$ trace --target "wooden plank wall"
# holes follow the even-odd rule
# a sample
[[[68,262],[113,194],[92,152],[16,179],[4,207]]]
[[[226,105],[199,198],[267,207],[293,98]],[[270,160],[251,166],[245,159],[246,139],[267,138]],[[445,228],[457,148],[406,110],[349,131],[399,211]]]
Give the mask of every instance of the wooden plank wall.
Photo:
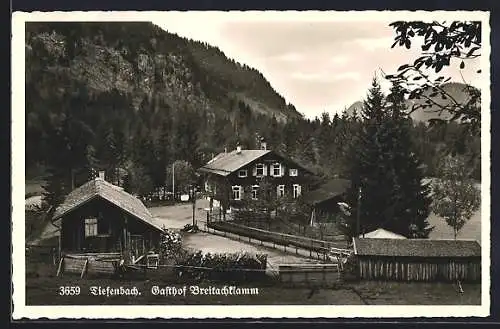
[[[85,265],[86,265],[85,273],[90,275],[97,274],[114,274],[116,269],[113,263],[114,259],[111,254],[108,256],[104,254],[100,258],[94,257],[90,255],[72,256],[65,256],[63,262],[63,273],[77,274],[81,275]]]
[[[480,259],[448,259],[439,261],[434,259],[428,260],[422,259],[421,261],[415,260],[409,261],[402,258],[386,259],[361,257],[359,260],[359,275],[361,279],[374,280],[414,281],[453,281],[460,280],[466,282],[476,282],[480,280],[481,276],[481,266]]]
[[[279,265],[279,277],[281,282],[295,286],[314,286],[329,287],[334,285],[341,281],[341,274],[338,267],[334,264],[315,265],[315,264],[291,264],[287,265]]]

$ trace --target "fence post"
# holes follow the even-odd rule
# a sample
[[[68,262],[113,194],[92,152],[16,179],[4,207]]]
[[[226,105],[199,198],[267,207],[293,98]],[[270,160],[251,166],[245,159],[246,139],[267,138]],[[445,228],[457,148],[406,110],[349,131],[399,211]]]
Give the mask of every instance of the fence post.
[[[53,265],[56,266],[57,264],[56,254],[56,250],[57,249],[53,248],[50,250],[52,251],[52,255]]]

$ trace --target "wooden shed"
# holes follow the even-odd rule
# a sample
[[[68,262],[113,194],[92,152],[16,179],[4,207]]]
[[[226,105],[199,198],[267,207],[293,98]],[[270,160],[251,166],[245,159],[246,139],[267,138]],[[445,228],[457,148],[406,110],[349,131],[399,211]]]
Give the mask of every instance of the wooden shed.
[[[449,281],[478,282],[481,278],[481,248],[478,242],[474,240],[444,240],[410,239],[353,238],[354,253],[358,264],[358,275],[360,279],[373,280],[418,281]]]
[[[140,200],[126,192],[121,188],[110,183],[101,178],[96,178],[77,188],[67,195],[64,201],[56,210],[53,217],[54,224],[60,227],[59,244],[59,253],[62,258],[68,259],[66,267],[71,270],[73,265],[81,269],[81,264],[74,265],[79,261],[86,263],[88,259],[105,261],[109,264],[121,263],[126,265],[136,263],[138,259],[145,259],[147,254],[158,254],[161,235],[163,230]],[[94,267],[106,265],[95,263]]]
[[[349,180],[337,178],[324,183],[316,189],[307,192],[304,196],[304,202],[311,207],[311,223],[318,222],[328,222],[337,217],[340,212],[339,202],[344,202],[344,196],[351,183]]]

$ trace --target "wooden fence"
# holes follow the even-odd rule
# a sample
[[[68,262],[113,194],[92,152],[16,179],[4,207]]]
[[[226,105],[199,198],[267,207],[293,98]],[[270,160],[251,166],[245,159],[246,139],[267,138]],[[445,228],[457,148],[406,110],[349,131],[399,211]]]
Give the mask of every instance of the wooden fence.
[[[93,254],[89,253],[87,254],[67,254],[62,256],[59,262],[57,273],[56,275],[58,276],[64,273],[78,274],[82,277],[87,274],[101,274],[112,275],[117,273],[118,263],[120,259],[120,253],[99,253]]]
[[[481,262],[479,257],[472,259],[425,258],[415,259],[407,259],[410,257],[388,258],[383,258],[367,257],[359,257],[359,276],[361,279],[374,280],[415,281],[443,281],[452,282],[458,280],[466,282],[478,282],[481,278]]]
[[[338,264],[287,264],[285,265],[279,265],[279,279],[282,283],[289,284],[293,286],[311,286],[332,287],[342,281],[342,274]]]
[[[337,260],[346,258],[352,251],[344,248],[346,242],[332,241],[327,241],[292,235],[269,231],[250,227],[229,222],[210,222],[206,224],[207,229],[211,229],[220,231],[242,237],[248,238],[250,243],[251,239],[264,243],[264,242],[271,243],[273,247],[282,246],[284,251],[292,252],[294,249],[296,254],[299,254],[299,250],[304,250],[308,252],[310,258],[316,258],[322,260],[332,260],[332,256],[337,257]]]

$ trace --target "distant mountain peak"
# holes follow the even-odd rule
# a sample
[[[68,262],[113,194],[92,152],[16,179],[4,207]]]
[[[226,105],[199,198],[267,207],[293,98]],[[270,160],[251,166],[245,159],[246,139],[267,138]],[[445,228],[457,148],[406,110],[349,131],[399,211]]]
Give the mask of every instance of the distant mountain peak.
[[[457,102],[465,102],[470,97],[467,91],[467,88],[476,88],[460,82],[450,82],[440,85],[442,89]],[[426,122],[434,118],[446,119],[450,118],[451,114],[445,111],[438,113],[439,107],[434,106],[429,108],[415,110],[411,115],[412,119],[417,122]],[[363,108],[363,101],[356,101],[345,110],[348,115],[353,115],[356,110],[359,115]],[[410,109],[414,105],[423,104],[424,100],[411,99],[413,100],[406,100],[407,107]],[[436,96],[436,103],[444,105],[453,101],[448,97],[443,100],[440,96]],[[430,87],[426,92],[428,96],[433,91]]]

